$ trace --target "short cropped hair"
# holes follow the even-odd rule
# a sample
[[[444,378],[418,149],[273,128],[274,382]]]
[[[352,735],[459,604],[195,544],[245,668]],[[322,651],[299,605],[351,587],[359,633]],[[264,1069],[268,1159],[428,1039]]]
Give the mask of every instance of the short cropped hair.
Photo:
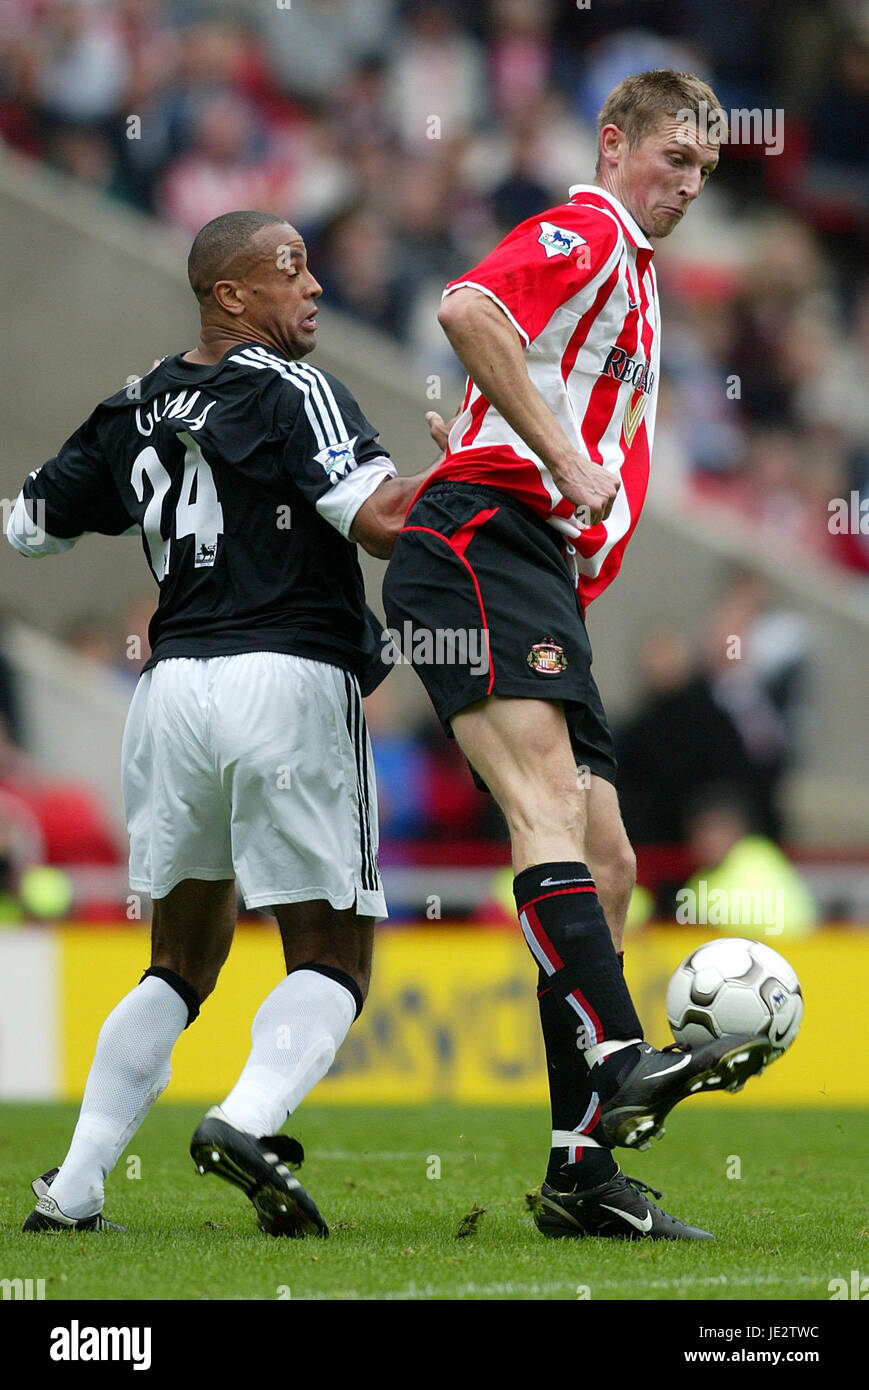
[[[245,210],[223,214],[206,223],[196,235],[189,254],[187,268],[190,285],[200,303],[205,301],[217,281],[227,278],[248,249],[255,234],[265,226],[283,224],[287,219],[274,214]]]
[[[656,69],[627,76],[609,93],[599,114],[597,125],[598,152],[597,169],[600,165],[600,135],[605,125],[614,124],[623,132],[631,149],[635,149],[665,116],[675,117],[689,112],[698,117],[703,113],[707,122],[713,123],[720,132],[726,131],[726,116],[712,88],[695,75],[668,69]]]

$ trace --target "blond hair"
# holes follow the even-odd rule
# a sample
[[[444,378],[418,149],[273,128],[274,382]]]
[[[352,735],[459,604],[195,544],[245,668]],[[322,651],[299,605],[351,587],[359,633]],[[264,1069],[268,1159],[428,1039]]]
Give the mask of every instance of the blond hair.
[[[696,75],[668,69],[657,69],[628,76],[609,93],[599,114],[597,124],[598,156],[596,168],[600,166],[600,137],[604,126],[613,124],[623,132],[630,148],[636,148],[648,134],[656,128],[665,116],[687,119],[692,115],[705,127],[711,122],[719,140],[726,132],[726,116],[713,89]]]

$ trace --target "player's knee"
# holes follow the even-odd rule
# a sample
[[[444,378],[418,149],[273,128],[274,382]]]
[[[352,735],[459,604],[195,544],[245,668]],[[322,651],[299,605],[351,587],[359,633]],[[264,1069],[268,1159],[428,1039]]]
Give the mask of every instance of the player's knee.
[[[577,788],[574,778],[563,779],[528,785],[501,807],[512,835],[529,835],[551,834],[559,837],[574,837],[581,841],[584,834],[586,818],[584,792]]]

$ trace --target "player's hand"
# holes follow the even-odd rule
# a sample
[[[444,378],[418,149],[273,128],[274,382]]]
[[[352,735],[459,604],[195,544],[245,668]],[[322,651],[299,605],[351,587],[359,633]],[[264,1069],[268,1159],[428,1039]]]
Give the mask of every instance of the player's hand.
[[[584,527],[595,525],[609,517],[621,484],[600,465],[592,462],[575,453],[573,457],[556,469],[551,467],[554,480],[563,496],[569,499],[581,513],[580,521]]]
[[[458,412],[446,423],[437,411],[429,411],[425,416],[431,436],[442,452],[446,452],[449,433],[458,416]]]

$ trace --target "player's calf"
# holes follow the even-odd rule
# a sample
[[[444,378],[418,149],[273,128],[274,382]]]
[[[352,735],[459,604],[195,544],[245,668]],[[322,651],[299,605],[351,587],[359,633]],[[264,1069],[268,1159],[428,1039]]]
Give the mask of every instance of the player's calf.
[[[625,922],[636,878],[636,856],[627,840],[605,857],[594,856],[591,849],[591,832],[588,837],[587,863],[596,885],[598,897],[612,937],[614,946],[617,951],[621,949]]]

